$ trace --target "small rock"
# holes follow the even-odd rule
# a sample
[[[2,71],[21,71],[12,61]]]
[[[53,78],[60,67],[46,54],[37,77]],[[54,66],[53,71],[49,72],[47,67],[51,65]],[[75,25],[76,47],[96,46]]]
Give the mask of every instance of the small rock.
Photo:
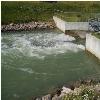
[[[52,100],[51,95],[49,94],[47,95],[42,97],[42,100]]]
[[[95,88],[96,93],[99,93],[100,95],[100,85],[96,85]]]
[[[34,100],[42,100],[42,98],[37,98]]]
[[[11,26],[12,26],[15,24],[13,23],[8,24]]]
[[[51,99],[54,100],[61,100],[61,97],[56,95]]]
[[[62,90],[63,89],[61,92],[64,93],[68,93],[72,91],[72,90],[63,86]]]

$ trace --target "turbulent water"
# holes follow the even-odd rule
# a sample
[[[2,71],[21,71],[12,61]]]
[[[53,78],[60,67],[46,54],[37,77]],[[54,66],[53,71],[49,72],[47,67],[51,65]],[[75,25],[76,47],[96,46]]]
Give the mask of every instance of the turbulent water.
[[[51,91],[56,86],[58,86],[65,83],[65,82],[74,81],[83,78],[92,77],[96,76],[97,78],[100,74],[100,62],[94,57],[90,56],[85,53],[85,49],[84,45],[80,44],[80,41],[77,43],[75,38],[73,37],[60,32],[54,31],[36,31],[34,32],[27,32],[7,33],[2,33],[1,42],[1,53],[2,59],[1,63],[2,67],[2,100],[29,100],[33,96],[44,94]]]

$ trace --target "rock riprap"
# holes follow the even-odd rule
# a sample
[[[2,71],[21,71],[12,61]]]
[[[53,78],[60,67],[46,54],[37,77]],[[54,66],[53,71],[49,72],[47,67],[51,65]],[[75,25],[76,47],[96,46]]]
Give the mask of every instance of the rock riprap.
[[[1,30],[2,32],[9,31],[24,31],[28,30],[26,31],[37,29],[51,29],[55,28],[55,26],[54,22],[28,22],[30,23],[25,23],[17,24],[11,23],[7,25],[1,25]]]
[[[93,81],[82,81],[78,83],[77,82],[69,87],[64,86],[60,89],[58,89],[54,92],[50,94],[44,95],[46,96],[38,97],[31,100],[93,100],[91,99],[96,100],[100,100],[100,82],[95,83],[97,84],[93,83],[96,81],[91,82]]]

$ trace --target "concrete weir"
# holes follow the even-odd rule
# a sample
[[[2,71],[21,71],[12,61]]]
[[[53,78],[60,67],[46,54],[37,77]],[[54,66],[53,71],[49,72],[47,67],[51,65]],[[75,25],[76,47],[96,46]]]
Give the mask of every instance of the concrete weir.
[[[53,16],[53,19],[55,23],[57,28],[58,28],[65,33],[66,30],[78,31],[76,30],[81,31],[88,31],[89,29],[89,22],[67,22],[55,16]]]

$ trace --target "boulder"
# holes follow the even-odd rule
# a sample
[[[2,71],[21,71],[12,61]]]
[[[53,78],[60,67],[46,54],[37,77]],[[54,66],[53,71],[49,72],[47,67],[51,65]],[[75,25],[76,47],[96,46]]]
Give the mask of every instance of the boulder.
[[[60,92],[63,93],[67,94],[71,92],[72,92],[72,90],[63,86],[62,89],[64,89]]]
[[[50,94],[47,95],[42,97],[42,100],[52,100],[52,98]]]

